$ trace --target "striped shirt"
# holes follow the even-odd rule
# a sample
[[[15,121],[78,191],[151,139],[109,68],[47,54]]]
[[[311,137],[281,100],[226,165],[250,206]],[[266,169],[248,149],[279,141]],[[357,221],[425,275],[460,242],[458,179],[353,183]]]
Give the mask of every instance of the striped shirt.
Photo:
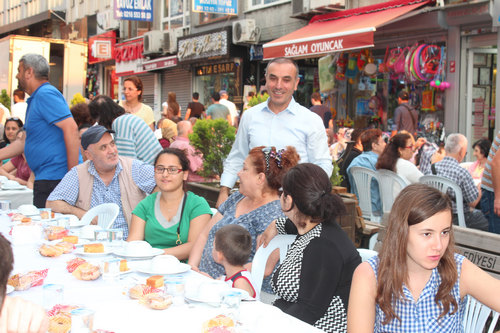
[[[435,303],[435,297],[442,280],[437,268],[434,268],[428,282],[422,291],[417,301],[415,301],[409,289],[403,284],[403,292],[405,299],[398,299],[392,305],[397,315],[401,321],[396,318],[392,320],[386,325],[382,325],[385,315],[377,303],[376,308],[376,313],[374,333],[383,332],[387,333],[394,332],[416,333],[427,332],[463,332],[463,318],[467,297],[460,301],[460,287],[459,283],[462,265],[464,259],[463,255],[455,254],[455,262],[458,273],[458,277],[451,292],[458,305],[458,310],[452,314],[453,307],[444,317],[438,319],[442,311],[441,307]],[[379,260],[378,256],[374,256],[367,261],[373,269],[376,277],[378,277],[378,270]]]
[[[499,131],[492,144],[489,153],[486,165],[485,166],[483,174],[481,181],[481,188],[487,190],[491,192],[494,192],[493,184],[492,179],[492,175],[491,171],[492,169],[491,164],[496,152],[500,145],[500,131]]]
[[[130,114],[125,114],[115,119],[112,124],[112,128],[115,132],[115,141],[119,155],[137,159],[149,164],[153,164],[154,160],[162,148],[149,126],[140,118]]]

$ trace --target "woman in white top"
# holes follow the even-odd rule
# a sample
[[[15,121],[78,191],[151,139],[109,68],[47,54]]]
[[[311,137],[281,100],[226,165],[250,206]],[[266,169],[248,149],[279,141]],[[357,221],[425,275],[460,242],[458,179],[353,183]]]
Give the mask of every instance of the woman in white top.
[[[376,169],[385,169],[393,171],[407,180],[410,184],[418,182],[419,178],[424,175],[418,169],[410,160],[412,158],[414,151],[414,141],[411,135],[406,133],[400,133],[391,138],[389,142],[386,146],[383,152],[379,157],[376,165]]]
[[[155,127],[155,123],[153,110],[147,105],[142,103],[143,89],[143,85],[141,79],[135,76],[125,78],[123,85],[123,91],[125,96],[125,100],[120,101],[119,105],[123,107],[127,113],[135,115],[144,120],[149,127],[154,131]]]

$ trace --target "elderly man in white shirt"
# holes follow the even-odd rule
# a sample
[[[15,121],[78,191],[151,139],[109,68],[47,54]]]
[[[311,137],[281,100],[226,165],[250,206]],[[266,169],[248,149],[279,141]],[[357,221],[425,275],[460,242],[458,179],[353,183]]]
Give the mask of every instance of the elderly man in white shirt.
[[[224,169],[220,182],[221,186],[217,206],[226,200],[238,177],[237,173],[242,168],[244,160],[252,148],[259,146],[275,146],[278,150],[290,146],[294,146],[301,158],[300,163],[308,162],[316,164],[324,169],[329,177],[333,169],[332,162],[327,143],[327,138],[322,119],[316,114],[296,102],[293,98],[293,94],[299,84],[298,67],[293,60],[286,58],[277,58],[269,62],[266,69],[266,89],[270,96],[267,101],[249,109],[243,113],[235,141],[229,154],[224,164]]]
[[[228,100],[229,96],[226,90],[220,90],[219,94],[220,98],[219,103],[227,107],[230,113],[232,123],[236,128],[236,123],[235,121],[238,115],[238,113],[236,107],[234,103]]]

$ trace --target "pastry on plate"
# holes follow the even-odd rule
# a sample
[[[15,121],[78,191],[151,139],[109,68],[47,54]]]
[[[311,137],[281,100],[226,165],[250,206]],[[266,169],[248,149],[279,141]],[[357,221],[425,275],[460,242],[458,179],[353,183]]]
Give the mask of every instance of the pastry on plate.
[[[149,277],[146,281],[146,284],[151,287],[154,288],[159,288],[164,286],[164,280],[163,276],[159,275]]]
[[[48,332],[51,333],[66,333],[70,331],[71,327],[71,315],[67,313],[63,312],[61,312],[49,318],[49,327]]]
[[[168,295],[169,296],[163,296],[157,293],[152,293],[145,296],[144,297],[144,301],[146,305],[152,309],[161,310],[168,308],[172,303],[172,297]]]
[[[64,249],[62,247],[45,244],[39,248],[39,252],[42,256],[49,257],[55,257],[59,256],[64,253]]]
[[[235,326],[234,322],[231,318],[224,315],[219,315],[215,317],[208,320],[203,323],[202,332],[204,333],[221,332],[219,333],[226,332],[234,332],[233,328]]]
[[[69,253],[73,251],[75,247],[73,243],[63,241],[58,243],[54,246],[60,248],[63,252],[64,254]]]
[[[101,275],[99,267],[91,264],[87,262],[85,262],[77,267],[72,273],[77,279],[89,281],[90,280],[96,280]]]
[[[68,236],[66,236],[62,238],[63,242],[68,242],[73,244],[77,244],[79,239],[78,240],[78,236],[72,235]]]
[[[87,253],[104,253],[104,247],[102,243],[93,243],[91,244],[84,244],[84,252]]]

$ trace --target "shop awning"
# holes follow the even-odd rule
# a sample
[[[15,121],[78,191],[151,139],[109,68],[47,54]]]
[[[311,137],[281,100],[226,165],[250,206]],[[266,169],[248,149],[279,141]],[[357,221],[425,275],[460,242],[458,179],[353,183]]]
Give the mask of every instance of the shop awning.
[[[312,18],[308,25],[291,33],[263,45],[264,51],[264,60],[280,57],[286,57],[299,58],[311,56],[319,56],[334,52],[373,47],[374,33],[376,28],[384,25],[401,16],[430,2],[429,0],[407,2],[399,0],[340,12],[316,16]]]

